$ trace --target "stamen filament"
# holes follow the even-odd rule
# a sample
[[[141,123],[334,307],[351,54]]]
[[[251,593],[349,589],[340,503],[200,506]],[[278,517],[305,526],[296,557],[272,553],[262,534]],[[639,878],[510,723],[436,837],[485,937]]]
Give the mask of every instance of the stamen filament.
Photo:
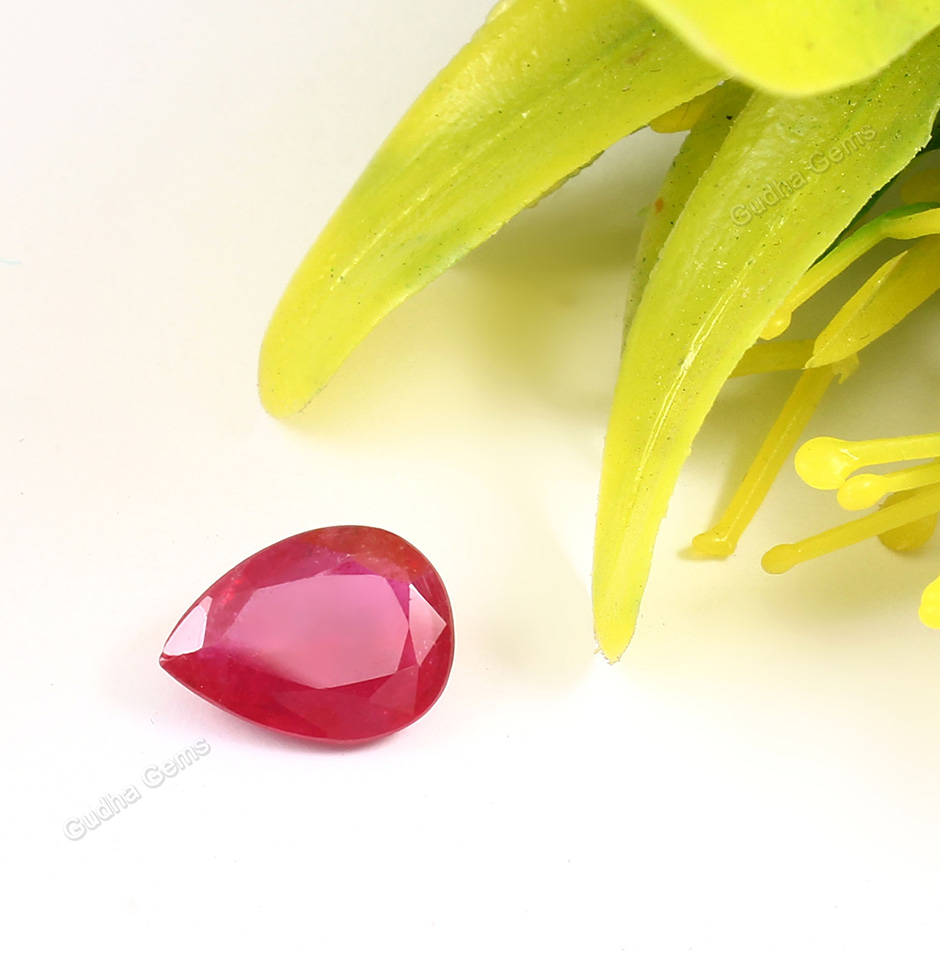
[[[886,531],[878,535],[880,542],[885,546],[895,552],[909,552],[922,548],[931,538],[935,531],[938,519],[937,514],[930,514],[918,519]],[[884,510],[895,504],[916,495],[916,491],[900,491],[889,496],[880,509]]]
[[[845,304],[817,338],[813,354],[807,364],[809,368],[839,361],[845,356],[856,353],[892,328],[940,288],[940,236],[931,236],[919,240],[907,250],[883,264]]]
[[[828,254],[812,266],[794,287],[768,322],[761,335],[761,339],[772,339],[786,330],[796,309],[854,262],[884,239],[915,239],[940,232],[940,206],[925,204],[912,204],[889,211],[859,228],[839,244]]]
[[[810,487],[822,490],[835,490],[842,486],[852,472],[860,467],[892,462],[940,457],[940,434],[925,434],[912,436],[856,441],[850,441],[829,437],[818,437],[805,442],[796,453],[795,467],[798,474]]]
[[[779,544],[765,553],[762,559],[762,566],[765,571],[772,574],[784,573],[797,564],[822,556],[901,526],[940,512],[940,484],[927,487],[902,500],[875,512],[794,543]]]
[[[884,474],[861,474],[848,478],[838,491],[837,498],[839,505],[850,511],[866,509],[873,507],[888,494],[910,490],[929,484],[940,482],[940,463],[933,463],[904,469]]]
[[[744,478],[717,524],[692,539],[692,550],[701,555],[713,557],[726,557],[733,553],[741,536],[762,502],[796,442],[812,416],[836,373],[830,366],[822,369],[804,371],[801,375],[774,424],[768,433]]]

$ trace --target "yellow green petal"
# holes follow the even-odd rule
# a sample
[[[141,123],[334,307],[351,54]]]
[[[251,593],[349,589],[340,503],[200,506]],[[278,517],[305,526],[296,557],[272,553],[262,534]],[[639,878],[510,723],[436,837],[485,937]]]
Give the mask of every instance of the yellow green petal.
[[[391,133],[298,268],[274,314],[262,345],[258,385],[264,406],[274,415],[286,416],[303,408],[365,335],[385,314],[495,232],[504,222],[620,138],[720,82],[724,74],[689,50],[643,8],[620,0],[584,0],[571,4],[540,0],[519,0],[499,7],[470,42],[427,88]]]
[[[911,48],[916,42],[940,24],[940,0],[788,0],[642,0],[648,8],[706,58],[713,60],[730,74],[758,88],[777,93],[803,96],[827,92],[868,78]]]
[[[732,122],[749,98],[751,91],[739,83],[728,81],[707,95],[703,111],[679,150],[647,215],[635,258],[629,298],[625,316],[625,324],[631,320],[662,247],[691,192],[710,163],[731,127]],[[688,105],[684,104],[676,110],[682,111]]]
[[[872,81],[820,97],[796,99],[759,94],[750,99],[691,195],[665,243],[627,337],[605,445],[598,510],[593,587],[596,631],[601,650],[613,661],[623,653],[633,633],[657,532],[681,468],[696,434],[721,387],[793,285],[838,236],[873,192],[897,174],[928,140],[940,95],[940,35],[932,35]],[[850,150],[843,146],[863,131],[874,132]],[[830,159],[812,170],[814,156]],[[765,204],[748,206],[766,191]]]

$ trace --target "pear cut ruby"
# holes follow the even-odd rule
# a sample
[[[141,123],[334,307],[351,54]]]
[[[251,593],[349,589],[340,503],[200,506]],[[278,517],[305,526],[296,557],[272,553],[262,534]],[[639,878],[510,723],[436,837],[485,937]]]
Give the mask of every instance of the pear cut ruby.
[[[265,548],[234,567],[196,600],[169,636],[160,659],[161,666],[183,685],[222,709],[266,727],[313,740],[347,742],[373,739],[403,728],[423,715],[442,693],[453,659],[452,617],[447,593],[437,571],[416,548],[389,531],[363,526],[335,526],[302,533]]]

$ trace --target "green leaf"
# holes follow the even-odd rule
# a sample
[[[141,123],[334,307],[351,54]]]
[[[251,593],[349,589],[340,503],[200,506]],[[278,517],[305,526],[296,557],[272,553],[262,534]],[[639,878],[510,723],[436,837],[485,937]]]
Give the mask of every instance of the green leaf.
[[[613,661],[623,653],[633,633],[656,536],[680,470],[694,438],[725,380],[795,283],[846,226],[872,193],[899,172],[928,140],[940,95],[940,34],[932,34],[872,81],[820,97],[789,99],[762,93],[752,96],[696,186],[663,247],[627,336],[604,452],[598,511],[593,588],[597,637],[604,654]]]
[[[876,73],[940,24],[940,0],[789,0],[642,0],[647,7],[699,53],[751,85],[774,93],[803,95],[818,94],[865,79]]]
[[[274,314],[262,346],[258,381],[263,404],[273,415],[286,416],[303,408],[365,335],[389,311],[495,232],[503,223],[613,143],[662,113],[720,83],[723,74],[680,43],[641,7],[618,0],[581,0],[577,5],[540,0],[518,0],[499,6],[472,40],[427,88],[386,140],[299,267]]]

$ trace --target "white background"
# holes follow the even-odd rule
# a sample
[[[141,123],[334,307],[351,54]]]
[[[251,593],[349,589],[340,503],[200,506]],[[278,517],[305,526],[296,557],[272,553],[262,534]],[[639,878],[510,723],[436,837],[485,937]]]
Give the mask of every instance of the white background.
[[[740,387],[721,400],[684,475],[663,531],[636,641],[616,668],[594,656],[588,587],[595,487],[632,248],[678,137],[639,133],[383,322],[310,409],[286,424],[265,416],[255,397],[255,356],[269,314],[296,263],[388,129],[483,18],[486,2],[397,1],[34,4],[8,0],[0,20],[0,339],[3,681],[5,949],[9,956],[358,957],[935,957],[940,835],[940,640],[915,618],[920,589],[940,571],[940,551],[900,558],[871,543],[772,579],[758,569],[763,549],[840,521],[832,496],[804,490],[788,468],[736,557],[725,563],[695,563],[679,553],[710,520],[790,384],[770,376],[755,399]],[[157,667],[161,644],[181,613],[213,579],[260,547],[307,528],[346,522],[383,525],[415,543],[438,566],[454,601],[458,655],[446,694],[418,725],[366,748],[333,751],[282,738],[226,715],[185,691]],[[815,431],[864,436],[934,429],[940,351],[926,339],[936,306],[901,327],[819,414]],[[62,824],[134,783],[142,800],[77,842],[65,838]],[[202,737],[211,753],[156,790],[140,786],[142,768],[173,756]]]

